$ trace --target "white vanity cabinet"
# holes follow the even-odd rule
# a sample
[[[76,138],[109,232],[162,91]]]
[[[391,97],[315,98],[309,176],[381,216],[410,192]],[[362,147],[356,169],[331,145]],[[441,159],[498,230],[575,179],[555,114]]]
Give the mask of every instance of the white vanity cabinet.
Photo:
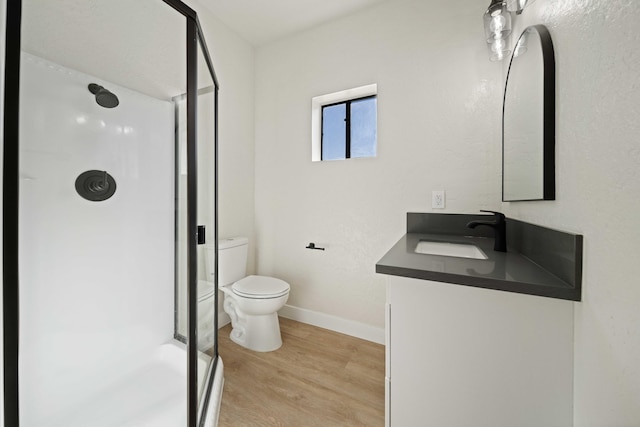
[[[573,303],[568,301],[395,276],[387,276],[386,373],[386,427],[572,427],[573,349]]]

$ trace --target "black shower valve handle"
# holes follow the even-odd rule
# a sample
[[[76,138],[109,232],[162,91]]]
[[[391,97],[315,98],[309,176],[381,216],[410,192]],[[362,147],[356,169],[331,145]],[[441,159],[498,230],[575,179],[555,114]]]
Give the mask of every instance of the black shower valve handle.
[[[112,176],[107,171],[95,170],[90,170],[84,172],[78,176],[75,182],[75,188],[80,196],[87,200],[95,202],[107,200],[109,198],[116,192],[116,183]]]
[[[105,190],[107,189],[109,185],[108,180],[108,175],[106,170],[104,171],[103,172],[103,178],[102,182],[97,183],[97,189],[101,191]]]

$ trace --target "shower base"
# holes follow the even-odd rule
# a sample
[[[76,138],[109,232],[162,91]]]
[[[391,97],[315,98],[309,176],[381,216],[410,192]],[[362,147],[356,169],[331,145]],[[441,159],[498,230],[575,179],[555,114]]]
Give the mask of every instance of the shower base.
[[[65,427],[177,427],[186,426],[187,403],[186,394],[187,375],[186,362],[186,346],[178,341],[172,341],[158,347],[151,355],[95,395],[86,397],[69,411],[46,421],[46,426]],[[206,427],[216,426],[222,390],[223,375],[222,361],[218,360],[218,369],[214,378],[213,390],[206,416]],[[202,355],[198,365],[199,384],[202,384],[210,356]],[[27,427],[31,427],[31,423],[26,423]]]

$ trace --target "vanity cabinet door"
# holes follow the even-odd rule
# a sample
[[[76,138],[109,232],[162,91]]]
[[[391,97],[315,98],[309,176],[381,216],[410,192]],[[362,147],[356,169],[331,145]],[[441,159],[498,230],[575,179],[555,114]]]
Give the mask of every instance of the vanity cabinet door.
[[[387,426],[400,427],[423,426],[459,427],[506,426],[572,426],[573,338],[573,302],[414,279],[390,276],[387,291],[388,314],[387,323]]]

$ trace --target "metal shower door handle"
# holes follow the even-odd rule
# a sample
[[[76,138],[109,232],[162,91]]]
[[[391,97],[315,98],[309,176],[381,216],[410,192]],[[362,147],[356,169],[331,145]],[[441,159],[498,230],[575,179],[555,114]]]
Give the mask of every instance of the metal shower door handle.
[[[205,244],[205,241],[206,229],[204,225],[198,225],[197,228],[197,244],[200,245]]]

